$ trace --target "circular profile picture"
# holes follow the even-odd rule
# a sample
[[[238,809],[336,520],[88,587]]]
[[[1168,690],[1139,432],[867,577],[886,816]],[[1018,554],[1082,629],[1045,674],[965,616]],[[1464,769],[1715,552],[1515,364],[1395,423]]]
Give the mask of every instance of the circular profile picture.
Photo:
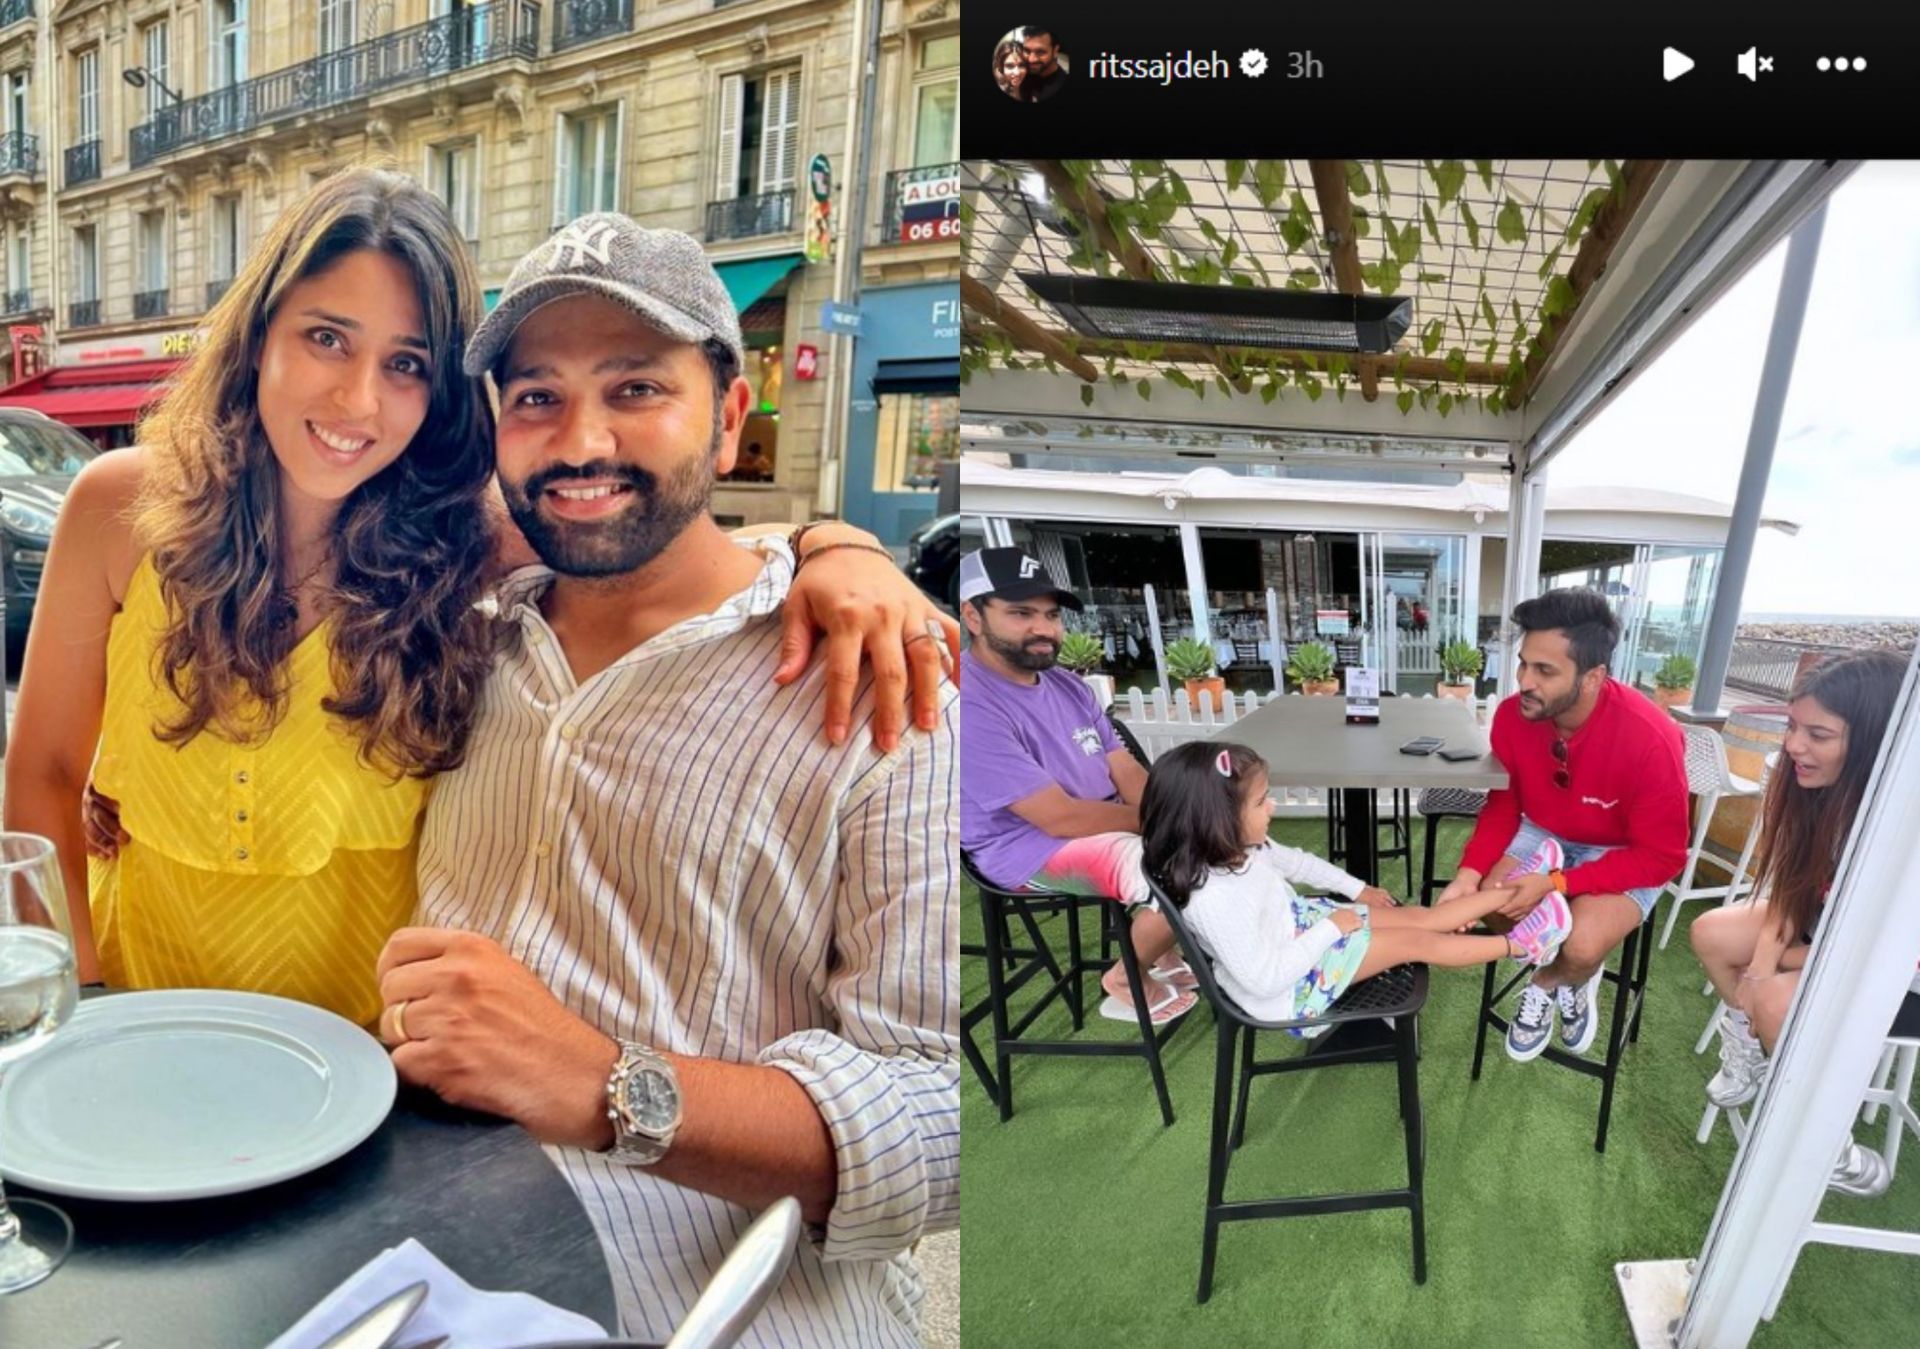
[[[993,61],[993,73],[997,85],[1007,96],[1021,102],[1041,102],[1059,92],[1068,77],[1069,59],[1054,31],[1045,26],[1029,25],[1009,31],[996,45]]]

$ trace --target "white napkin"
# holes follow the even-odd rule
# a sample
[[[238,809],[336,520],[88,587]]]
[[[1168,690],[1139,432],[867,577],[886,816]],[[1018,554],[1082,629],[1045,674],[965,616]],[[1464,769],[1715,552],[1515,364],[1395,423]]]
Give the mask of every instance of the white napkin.
[[[404,1345],[441,1335],[451,1336],[445,1349],[508,1349],[542,1342],[607,1338],[607,1332],[591,1319],[558,1308],[529,1294],[487,1292],[475,1289],[416,1240],[410,1239],[367,1262],[267,1349],[316,1349],[372,1307],[415,1282],[427,1281],[430,1292],[397,1341]]]

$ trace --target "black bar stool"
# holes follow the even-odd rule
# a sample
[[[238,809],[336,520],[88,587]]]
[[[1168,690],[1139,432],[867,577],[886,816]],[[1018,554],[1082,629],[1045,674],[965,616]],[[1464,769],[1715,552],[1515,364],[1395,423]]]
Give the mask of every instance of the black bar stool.
[[[1652,945],[1648,924],[1644,919],[1621,943],[1617,967],[1603,971],[1603,982],[1614,984],[1615,988],[1606,1055],[1599,1061],[1568,1053],[1550,1040],[1541,1057],[1564,1067],[1602,1080],[1602,1091],[1595,1143],[1597,1152],[1604,1152],[1616,1082],[1626,1044],[1637,1042]],[[1510,1025],[1497,1011],[1495,1006],[1536,973],[1532,966],[1524,966],[1495,991],[1497,962],[1487,964],[1470,1079],[1477,1081],[1481,1073],[1487,1032],[1490,1027],[1504,1037]]]
[[[1131,916],[1119,901],[1038,888],[1006,889],[984,878],[963,850],[962,875],[981,895],[985,941],[977,950],[986,960],[989,989],[986,999],[963,1013],[961,1027],[962,1049],[1005,1122],[1013,1116],[1011,1061],[1015,1053],[1072,1057],[1140,1057],[1146,1060],[1165,1125],[1172,1126],[1174,1118],[1160,1053],[1186,1017],[1177,1018],[1156,1031],[1146,1009],[1143,989],[1148,980],[1131,943]],[[1075,1032],[1084,1029],[1083,975],[1105,973],[1117,944],[1133,1001],[1139,1033],[1138,1041],[1046,1040],[1020,1038],[1056,998],[1064,998]],[[1102,926],[1099,960],[1082,955],[1079,914],[1084,905],[1096,905]],[[1067,931],[1065,960],[1056,960],[1039,931],[1037,918],[1051,914],[1064,914]],[[1045,973],[1045,991],[1015,1022],[1010,1001],[1025,985]],[[1003,944],[1010,916],[1018,916],[1035,945],[1012,953]],[[990,1068],[970,1033],[978,1023],[991,1020],[994,1065]]]
[[[1435,886],[1435,840],[1439,821],[1446,819],[1477,819],[1484,807],[1487,799],[1487,792],[1466,788],[1425,788],[1420,791],[1415,808],[1424,820],[1424,855],[1419,903],[1430,907]]]
[[[1417,1082],[1418,1043],[1417,1017],[1429,991],[1426,965],[1396,967],[1350,988],[1323,1017],[1274,1022],[1254,1019],[1220,990],[1209,958],[1186,927],[1182,915],[1156,884],[1154,896],[1197,979],[1202,996],[1214,1008],[1217,1036],[1213,1110],[1203,1245],[1197,1302],[1209,1300],[1220,1228],[1227,1222],[1404,1207],[1410,1213],[1414,1280],[1419,1285],[1427,1279],[1424,1216],[1424,1127]],[[1370,1192],[1227,1201],[1224,1194],[1231,1155],[1244,1140],[1250,1086],[1255,1076],[1374,1061],[1397,1064],[1398,1100],[1406,1146],[1407,1182],[1403,1187]],[[1387,1019],[1394,1020],[1391,1041],[1346,1049],[1314,1050],[1270,1062],[1255,1059],[1256,1032]],[[1236,1075],[1239,1092],[1238,1108],[1233,1104]]]

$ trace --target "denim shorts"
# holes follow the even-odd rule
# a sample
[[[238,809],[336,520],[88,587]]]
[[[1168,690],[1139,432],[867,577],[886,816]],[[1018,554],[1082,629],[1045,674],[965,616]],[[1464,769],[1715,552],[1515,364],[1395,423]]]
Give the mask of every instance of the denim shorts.
[[[1553,838],[1563,849],[1565,870],[1591,862],[1617,849],[1573,842],[1547,831],[1523,816],[1520,827],[1504,851],[1507,856],[1523,860],[1532,853],[1548,838]],[[1625,892],[1641,909],[1644,922],[1651,914],[1666,886],[1653,886],[1629,890]]]

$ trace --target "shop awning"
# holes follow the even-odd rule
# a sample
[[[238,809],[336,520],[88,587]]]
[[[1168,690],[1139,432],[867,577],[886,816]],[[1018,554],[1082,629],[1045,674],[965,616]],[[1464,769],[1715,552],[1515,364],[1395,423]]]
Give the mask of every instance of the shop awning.
[[[943,358],[888,360],[879,362],[871,384],[875,394],[942,393],[957,393],[960,379],[960,363],[959,358]]]
[[[755,302],[786,277],[789,272],[804,262],[804,254],[795,253],[716,264],[716,269],[727,289],[737,311],[743,313]]]
[[[132,424],[146,407],[160,396],[166,382],[183,363],[178,359],[124,362],[90,367],[62,367],[40,373],[0,391],[0,406],[25,407],[39,411],[51,418],[77,428]]]

